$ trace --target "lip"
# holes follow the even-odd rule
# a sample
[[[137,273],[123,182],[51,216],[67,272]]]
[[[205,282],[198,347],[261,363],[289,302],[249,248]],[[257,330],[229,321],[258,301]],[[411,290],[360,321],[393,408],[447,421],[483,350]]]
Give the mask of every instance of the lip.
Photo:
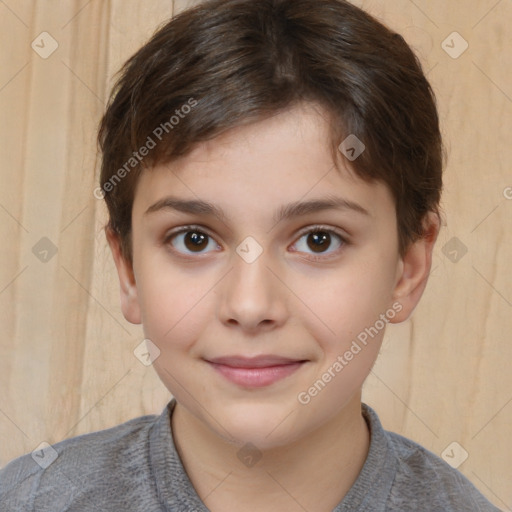
[[[229,381],[244,387],[252,388],[256,388],[268,386],[292,374],[300,368],[307,360],[294,359],[278,356],[268,355],[254,357],[236,356],[221,357],[208,360],[207,361],[213,368]]]

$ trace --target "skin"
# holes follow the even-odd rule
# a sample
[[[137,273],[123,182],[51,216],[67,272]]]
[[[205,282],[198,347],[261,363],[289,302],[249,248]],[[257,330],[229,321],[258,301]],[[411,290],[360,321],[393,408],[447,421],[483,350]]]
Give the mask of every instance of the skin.
[[[355,176],[341,152],[336,168],[331,156],[325,113],[313,105],[303,104],[263,121],[235,129],[197,147],[183,159],[143,172],[137,187],[132,212],[133,266],[122,257],[118,236],[106,230],[120,280],[122,312],[129,322],[142,325],[146,336],[162,351],[152,365],[167,388],[178,401],[171,422],[176,447],[192,483],[210,511],[330,511],[340,502],[355,481],[365,461],[369,446],[369,431],[361,413],[361,388],[378,355],[385,329],[381,329],[307,404],[299,403],[298,394],[308,390],[348,350],[358,334],[374,324],[388,309],[400,309],[389,322],[396,323],[406,321],[416,306],[427,283],[439,222],[434,214],[426,216],[427,236],[411,245],[403,259],[399,254],[395,205],[390,191],[383,183],[368,183]],[[272,354],[308,361],[294,373],[266,387],[249,389],[228,381],[204,359],[232,355],[254,356]],[[281,205],[328,196],[343,197],[367,209],[368,216],[349,209],[321,211],[275,223],[272,216]],[[225,218],[162,209],[145,215],[147,208],[169,195],[183,199],[203,199],[223,209]],[[314,239],[301,231],[318,226],[341,231],[346,243],[331,233],[322,249],[315,250]],[[235,250],[250,235],[264,251],[253,263],[247,263]],[[169,238],[171,230],[189,225],[210,236],[196,250],[183,233]],[[236,456],[243,445],[261,460],[249,467]]]

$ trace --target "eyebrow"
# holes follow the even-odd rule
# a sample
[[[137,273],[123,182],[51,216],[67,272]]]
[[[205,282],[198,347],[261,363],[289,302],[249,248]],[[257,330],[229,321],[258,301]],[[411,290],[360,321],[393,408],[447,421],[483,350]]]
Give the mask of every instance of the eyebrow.
[[[277,223],[281,221],[322,211],[334,209],[339,210],[349,210],[367,216],[371,216],[368,210],[356,202],[343,198],[335,196],[329,196],[304,202],[297,201],[281,206],[276,212],[273,217],[273,221]],[[222,209],[206,201],[200,200],[186,200],[173,197],[165,197],[156,202],[147,209],[144,215],[163,210],[174,210],[185,213],[209,216],[215,216],[223,220],[227,217]]]

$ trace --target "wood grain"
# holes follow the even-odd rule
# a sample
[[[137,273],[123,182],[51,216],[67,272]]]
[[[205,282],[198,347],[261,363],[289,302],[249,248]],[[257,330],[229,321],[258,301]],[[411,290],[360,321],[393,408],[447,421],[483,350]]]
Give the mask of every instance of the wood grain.
[[[8,36],[8,50],[2,53],[0,69],[0,137],[2,141],[0,204],[0,321],[4,332],[0,343],[0,465],[36,448],[42,441],[53,443],[72,436],[107,428],[141,415],[159,413],[171,397],[151,367],[144,367],[132,353],[143,338],[142,328],[126,323],[120,310],[117,275],[102,230],[106,217],[105,206],[93,196],[98,171],[95,134],[116,70],[166,19],[195,2],[153,0],[142,3],[134,0],[43,2],[5,0],[0,3],[0,30]],[[354,1],[402,34],[416,50],[436,92],[448,154],[443,201],[445,223],[437,244],[431,278],[423,298],[410,321],[388,328],[380,357],[364,387],[364,400],[377,410],[385,427],[417,441],[439,455],[456,440],[470,455],[459,468],[500,509],[512,510],[512,378],[511,374],[512,288],[511,258],[512,198],[512,53],[512,2],[503,0],[409,1]],[[441,44],[456,30],[470,44],[467,50],[455,60],[446,53]],[[46,59],[39,56],[30,46],[46,31],[58,42],[58,49]],[[454,240],[468,252],[456,263],[448,249]],[[52,244],[58,252],[46,263],[36,256],[34,247],[51,251]]]

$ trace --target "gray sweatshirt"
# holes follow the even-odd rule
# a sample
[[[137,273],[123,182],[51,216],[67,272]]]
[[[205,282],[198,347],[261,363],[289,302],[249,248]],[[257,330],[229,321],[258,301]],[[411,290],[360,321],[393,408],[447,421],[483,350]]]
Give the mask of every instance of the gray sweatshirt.
[[[32,453],[16,458],[0,471],[0,512],[207,512],[208,510],[197,494],[184,469],[173,441],[170,418],[176,402],[173,398],[160,415],[148,415],[136,418],[112,428],[70,438]],[[367,459],[354,485],[333,512],[364,511],[427,511],[450,512],[497,511],[463,475],[434,454],[412,441],[383,429],[376,413],[367,404],[362,404],[363,415],[369,425],[371,440]]]

